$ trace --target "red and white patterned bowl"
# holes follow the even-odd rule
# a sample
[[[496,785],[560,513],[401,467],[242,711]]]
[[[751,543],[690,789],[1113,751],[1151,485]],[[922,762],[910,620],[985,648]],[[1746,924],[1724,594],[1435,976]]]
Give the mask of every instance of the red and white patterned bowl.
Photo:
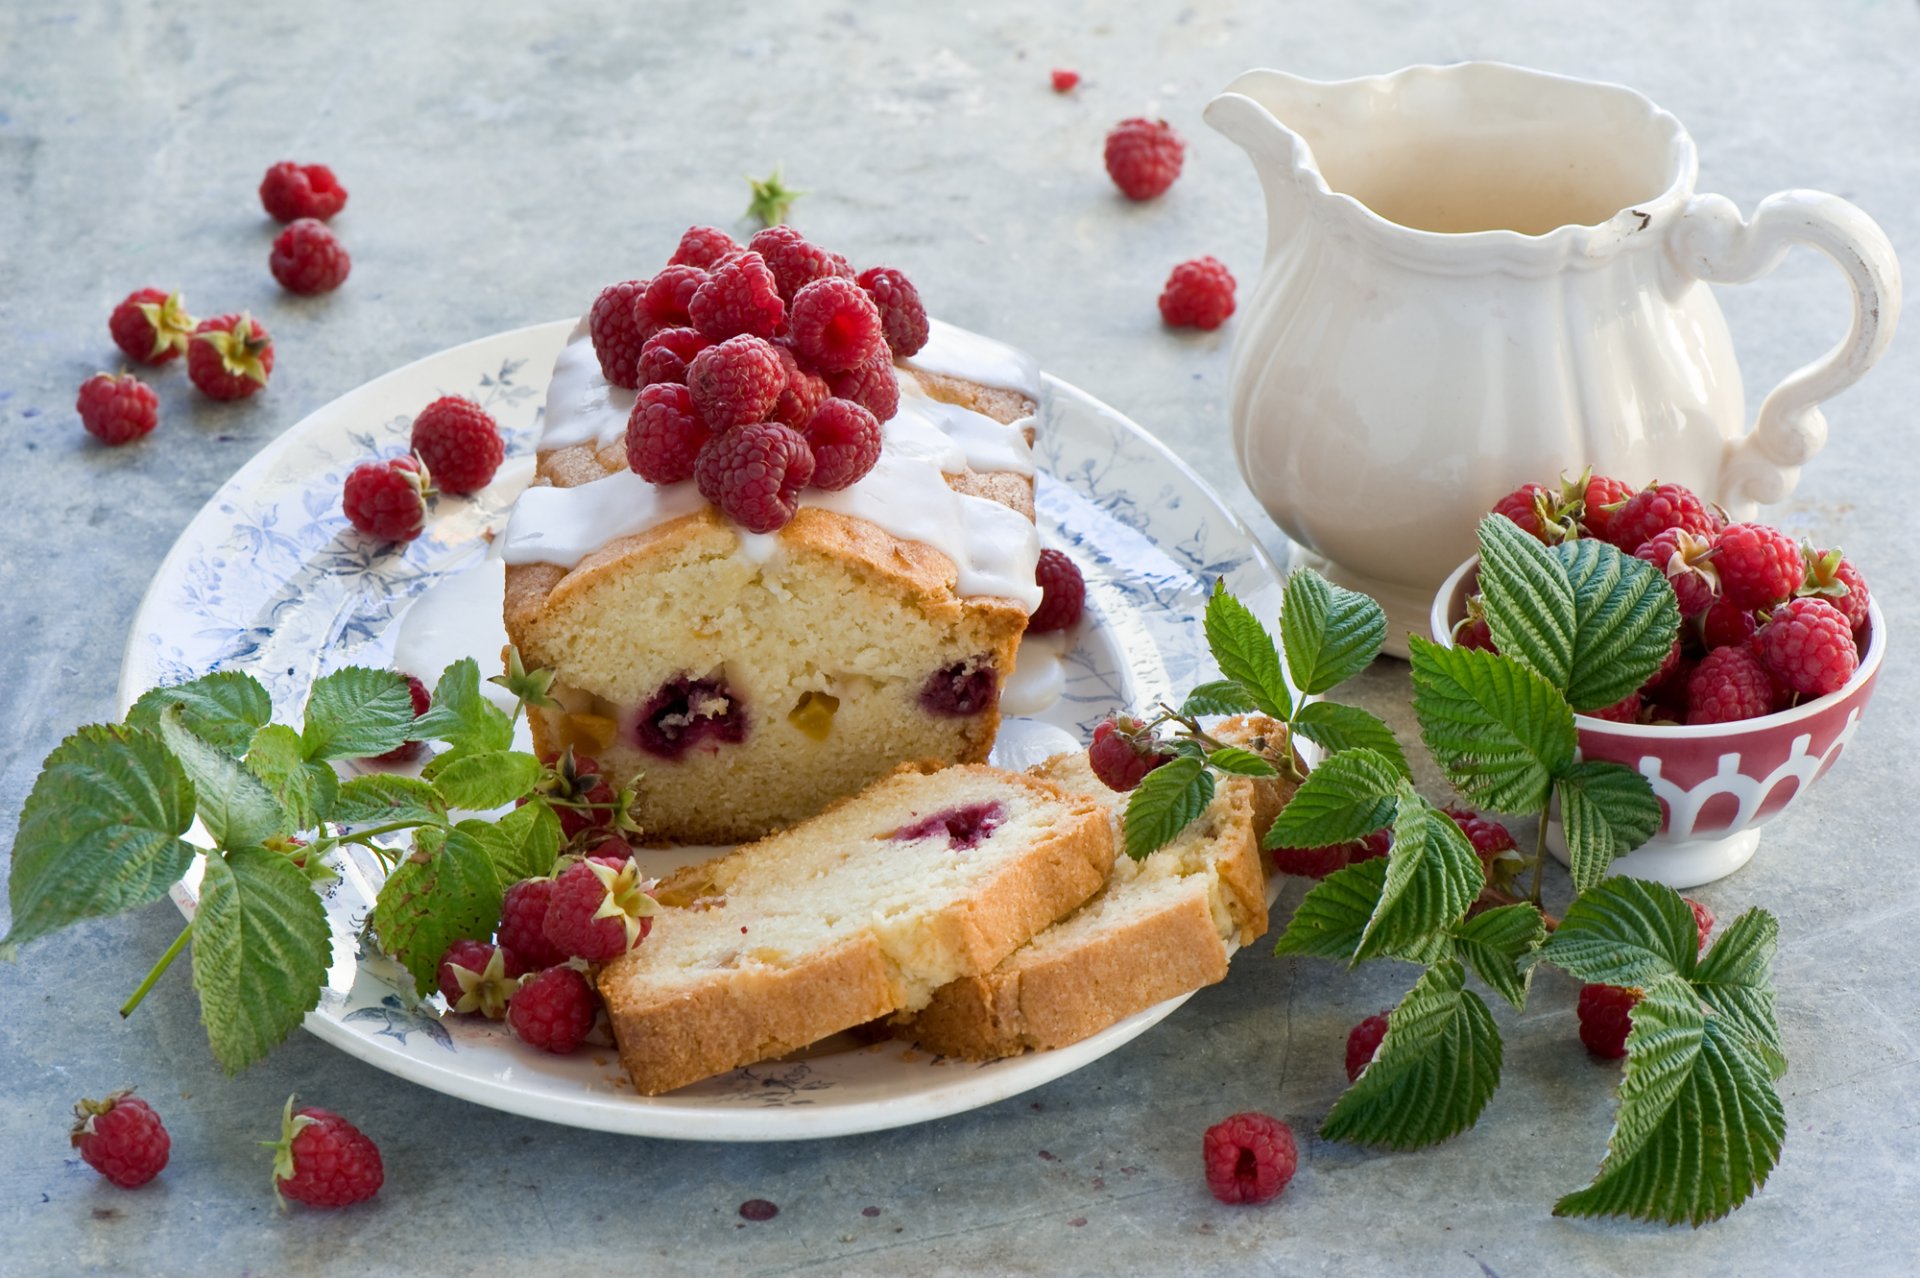
[[[1665,814],[1661,831],[1645,845],[1614,863],[1615,871],[1688,889],[1737,871],[1754,855],[1762,827],[1795,803],[1830,769],[1854,733],[1873,689],[1886,647],[1884,617],[1877,603],[1870,604],[1867,642],[1857,672],[1840,691],[1775,714],[1729,724],[1688,726],[1622,724],[1576,714],[1578,747],[1583,758],[1614,761],[1636,769],[1649,779]],[[1435,641],[1450,644],[1453,626],[1463,618],[1477,569],[1477,558],[1468,560],[1447,579],[1436,596],[1429,624]],[[1549,846],[1564,863],[1564,847],[1556,820],[1549,832]]]

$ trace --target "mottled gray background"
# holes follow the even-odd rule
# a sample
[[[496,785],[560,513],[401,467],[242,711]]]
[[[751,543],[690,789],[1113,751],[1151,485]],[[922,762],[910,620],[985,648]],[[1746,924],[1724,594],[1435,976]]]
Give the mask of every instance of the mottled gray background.
[[[1152,301],[1172,262],[1208,251],[1251,280],[1263,226],[1248,165],[1197,116],[1208,96],[1249,64],[1335,77],[1483,56],[1633,83],[1681,116],[1701,143],[1703,185],[1747,206],[1781,186],[1819,186],[1859,202],[1912,257],[1920,239],[1920,14],[1908,0],[1314,5],[1291,0],[1174,4],[846,4],[312,5],[52,4],[10,0],[0,8],[0,484],[7,512],[0,547],[0,812],[17,813],[43,756],[74,724],[108,716],[127,624],[151,572],[192,512],[259,446],[318,406],[382,371],[472,337],[580,311],[603,282],[647,271],[689,221],[726,220],[744,206],[743,175],[781,163],[808,195],[795,221],[827,244],[909,269],[938,314],[1014,341],[1160,434],[1253,517],[1222,440],[1228,327],[1215,336],[1168,336]],[[627,1272],[1257,1272],[1261,1273],[1894,1272],[1920,1263],[1909,1215],[1920,1198],[1913,878],[1916,571],[1911,426],[1920,380],[1909,339],[1864,386],[1832,405],[1833,439],[1778,520],[1847,545],[1872,579],[1895,634],[1879,695],[1848,756],[1812,799],[1774,827],[1752,867],[1700,894],[1723,915],[1763,902],[1782,918],[1781,1010],[1791,1056],[1786,1158],[1765,1191],[1729,1221],[1698,1231],[1554,1221],[1547,1206],[1592,1173],[1607,1134],[1614,1074],[1575,1044],[1571,986],[1550,976],[1508,1034],[1507,1081],[1477,1131],[1426,1154],[1380,1155],[1310,1141],[1294,1186],[1264,1210],[1216,1206],[1199,1178],[1199,1132],[1238,1107],[1272,1110],[1308,1134],[1339,1092],[1345,1028],[1398,996],[1405,972],[1274,960],[1256,950],[1155,1032],[1076,1075],[988,1109],[904,1131],[808,1144],[710,1147],[595,1135],[500,1115],[398,1081],[302,1035],[234,1081],[210,1061],[183,967],[125,1024],[113,1010],[180,924],[166,904],[41,943],[0,972],[0,1273]],[[147,444],[111,453],[89,445],[71,411],[75,385],[115,359],[104,318],[127,290],[179,284],[200,314],[250,306],[279,337],[272,389],[239,407],[197,399],[178,370],[159,377],[164,424]],[[384,1146],[389,1180],[377,1201],[349,1212],[275,1215],[260,1139],[293,1088],[352,1115]],[[331,162],[353,194],[336,227],[355,255],[352,281],[331,298],[290,299],[263,268],[272,230],[252,194],[264,167],[282,157]],[[1755,392],[1827,346],[1844,326],[1843,286],[1822,260],[1795,256],[1772,280],[1725,294]],[[65,1149],[67,1105],[133,1079],[163,1109],[175,1138],[172,1167],[138,1194],[113,1191]],[[1104,128],[1140,112],[1164,113],[1190,141],[1187,171],[1170,195],[1144,208],[1119,200],[1099,166]],[[1367,676],[1363,699],[1405,725],[1403,666]],[[1047,91],[1050,66],[1075,65],[1087,82],[1067,99]],[[735,1209],[751,1196],[778,1203],[777,1220],[748,1225]]]

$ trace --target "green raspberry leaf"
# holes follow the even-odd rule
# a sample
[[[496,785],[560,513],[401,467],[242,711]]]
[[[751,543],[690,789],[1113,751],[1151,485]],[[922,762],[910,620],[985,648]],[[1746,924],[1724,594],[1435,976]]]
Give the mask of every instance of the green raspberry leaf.
[[[84,919],[112,915],[156,900],[185,873],[198,849],[181,838],[194,821],[194,788],[180,765],[155,734],[132,726],[81,727],[51,752],[24,805],[12,850],[9,874],[10,930],[0,944],[0,957],[12,958],[17,947]]]
[[[1574,591],[1575,629],[1571,675],[1565,690],[1568,701],[1578,712],[1612,706],[1645,683],[1666,659],[1678,634],[1680,619],[1675,593],[1658,568],[1603,542],[1585,539],[1559,544],[1549,552],[1561,565]]]
[[[1263,842],[1263,847],[1319,847],[1354,841],[1392,823],[1402,775],[1388,757],[1366,748],[1335,753],[1310,772],[1275,820]]]
[[[1188,695],[1181,707],[1181,713],[1188,717],[1242,714],[1258,710],[1254,700],[1240,684],[1227,678],[1198,684]]]
[[[254,734],[244,760],[247,771],[265,785],[287,815],[292,830],[310,830],[329,819],[340,790],[340,782],[330,763],[307,759],[298,733],[284,724],[267,724]]]
[[[396,748],[415,734],[412,701],[405,678],[390,671],[349,666],[317,679],[310,689],[301,736],[303,750],[309,759],[324,760],[376,756]]]
[[[182,684],[149,690],[137,700],[127,715],[127,725],[158,733],[159,714],[169,706],[181,706],[185,728],[226,754],[237,757],[247,750],[254,733],[270,721],[273,709],[267,692],[253,676],[234,671],[219,671]]]
[[[1697,963],[1691,983],[1710,1009],[1748,1037],[1775,1079],[1786,1073],[1787,1062],[1775,1011],[1775,993],[1772,982],[1772,961],[1777,942],[1778,924],[1770,913],[1756,908],[1746,911],[1730,924]]]
[[[507,804],[530,793],[543,775],[543,767],[534,755],[521,751],[499,750],[474,753],[440,755],[430,762],[423,774],[434,786],[450,808],[484,811]]]
[[[1224,746],[1206,753],[1206,761],[1216,770],[1233,775],[1261,778],[1270,778],[1278,775],[1277,769],[1263,757],[1249,750],[1233,746]]]
[[[1389,1016],[1387,1032],[1370,1065],[1333,1106],[1321,1128],[1323,1138],[1407,1151],[1433,1145],[1473,1126],[1499,1085],[1503,1045],[1488,1008],[1476,994],[1463,988],[1464,972],[1459,961],[1445,960],[1430,968]]]
[[[512,720],[481,693],[478,665],[472,658],[464,658],[447,667],[433,691],[431,708],[415,723],[412,735],[418,739],[444,741],[455,755],[509,750],[513,741]]]
[[[1380,898],[1356,951],[1357,960],[1408,950],[1423,943],[1424,937],[1446,933],[1473,903],[1484,884],[1484,873],[1471,843],[1452,818],[1433,808],[1404,780],[1400,783],[1393,838]]]
[[[1296,686],[1305,694],[1322,693],[1365,669],[1375,659],[1386,637],[1387,621],[1379,604],[1366,595],[1333,585],[1311,568],[1291,572],[1285,584],[1280,626],[1288,670]]]
[[[431,825],[446,821],[447,804],[432,784],[414,777],[377,773],[352,778],[341,785],[333,819],[348,825],[364,826],[381,825],[405,821]]]
[[[1387,858],[1375,857],[1346,867],[1327,876],[1302,899],[1275,948],[1275,956],[1298,955],[1358,962],[1355,953],[1379,902],[1388,868]],[[1451,942],[1445,934],[1437,932],[1415,937],[1404,949],[1384,949],[1377,955],[1427,966],[1451,955]]]
[[[1204,615],[1204,627],[1212,655],[1227,678],[1241,685],[1257,709],[1281,721],[1291,718],[1292,698],[1280,668],[1279,655],[1271,637],[1246,606],[1225,590],[1223,580],[1217,580]]]
[[[324,907],[305,875],[282,855],[255,847],[242,847],[223,856],[208,855],[193,927],[192,956],[193,982],[200,996],[202,1017],[215,1056],[230,1075],[255,1062],[286,1037],[318,1002],[331,957],[331,939]]]
[[[1294,729],[1303,737],[1320,745],[1330,754],[1359,749],[1370,750],[1388,759],[1402,776],[1411,778],[1411,772],[1402,747],[1389,726],[1376,716],[1359,707],[1328,701],[1315,701],[1302,706],[1293,721]]]
[[[1484,598],[1489,628],[1498,651],[1527,665],[1557,691],[1567,687],[1572,668],[1576,622],[1573,590],[1564,569],[1542,544],[1503,515],[1487,515],[1479,525],[1480,566],[1479,587]]]
[[[455,828],[474,838],[487,853],[503,888],[521,879],[547,876],[566,840],[557,816],[544,801],[534,800],[514,810],[495,823],[473,820],[463,821]]]
[[[1200,759],[1183,755],[1153,769],[1130,795],[1123,820],[1125,851],[1133,860],[1140,860],[1169,843],[1209,805],[1214,793],[1214,780]]]
[[[424,995],[435,986],[439,960],[453,940],[490,936],[499,923],[504,888],[488,849],[465,822],[448,832],[439,847],[428,855],[416,854],[403,861],[381,886],[370,922],[384,949],[413,975],[417,992]]]
[[[171,704],[158,717],[161,738],[193,784],[197,812],[215,844],[228,849],[261,844],[275,835],[291,832],[291,822],[271,792],[240,761],[193,734],[184,725],[184,707]]]
[[[1557,689],[1531,669],[1499,653],[1445,647],[1413,635],[1410,640],[1415,712],[1426,742],[1453,785],[1477,805],[1509,813],[1537,812],[1545,807],[1552,779],[1571,765],[1577,741],[1571,711]]]
[[[1452,930],[1457,953],[1483,982],[1519,1011],[1524,1009],[1533,970],[1532,966],[1521,967],[1522,961],[1538,949],[1547,935],[1541,912],[1530,904],[1520,903],[1486,910],[1465,920]]]
[[[1554,964],[1580,981],[1646,989],[1667,977],[1692,978],[1696,964],[1698,929],[1691,910],[1677,892],[1661,884],[1625,877],[1611,877],[1576,897],[1558,928],[1537,954],[1539,959]]]
[[[1634,770],[1612,762],[1583,761],[1572,765],[1554,779],[1554,790],[1558,798],[1575,890],[1582,893],[1601,882],[1612,860],[1636,848],[1658,831],[1662,818],[1660,806],[1646,778]]]
[[[1581,1217],[1623,1216],[1646,1221],[1697,1226],[1730,1213],[1763,1185],[1778,1160],[1785,1134],[1783,1108],[1764,1061],[1734,1023],[1703,1011],[1692,988],[1674,976],[1652,983],[1633,1010],[1618,1113],[1598,1175],[1587,1188],[1565,1196],[1554,1206],[1554,1215]]]

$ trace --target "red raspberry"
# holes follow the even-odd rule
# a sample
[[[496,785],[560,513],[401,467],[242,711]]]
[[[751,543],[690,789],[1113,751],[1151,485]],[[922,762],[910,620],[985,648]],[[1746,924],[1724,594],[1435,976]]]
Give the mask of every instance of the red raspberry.
[[[1271,849],[1273,865],[1276,872],[1320,880],[1350,864],[1355,844],[1339,844],[1313,848],[1277,847]]]
[[[881,317],[884,338],[892,359],[905,359],[919,352],[928,340],[930,327],[925,308],[916,288],[904,273],[894,268],[881,266],[860,272],[857,281],[873,300]]]
[[[732,426],[764,421],[786,386],[786,373],[774,346],[762,338],[744,334],[732,337],[698,353],[688,365],[686,382],[694,407],[709,427],[717,432]]]
[[[623,837],[609,833],[594,844],[586,859],[599,863],[617,871],[623,868],[633,857],[633,848]]]
[[[632,471],[655,484],[678,483],[693,477],[698,453],[714,434],[696,410],[688,387],[677,383],[665,382],[648,385],[642,390],[629,416],[626,438],[627,457]]]
[[[1715,560],[1724,596],[1745,609],[1765,608],[1792,596],[1804,582],[1805,564],[1799,547],[1788,535],[1773,527],[1756,523],[1741,523],[1728,526],[1718,534]]]
[[[1346,1073],[1350,1083],[1357,1081],[1375,1055],[1388,1030],[1388,1013],[1382,1012],[1368,1017],[1354,1026],[1347,1039],[1345,1059]]]
[[[884,422],[892,419],[897,413],[900,400],[900,387],[888,346],[883,342],[868,359],[848,370],[828,374],[825,380],[833,395],[859,404],[873,414],[877,421]]]
[[[1050,72],[1050,81],[1054,92],[1063,94],[1069,92],[1079,84],[1080,76],[1078,72],[1070,69],[1056,68]]]
[[[723,258],[739,250],[740,246],[730,235],[716,228],[705,226],[690,227],[683,235],[675,251],[669,260],[670,265],[688,265],[706,270],[711,268]]]
[[[81,383],[76,400],[76,410],[86,431],[110,446],[121,445],[149,434],[157,424],[158,401],[155,392],[130,373],[115,376],[101,372]]]
[[[1678,526],[1664,530],[1634,550],[1633,554],[1661,571],[1673,588],[1682,617],[1692,617],[1707,611],[1719,597],[1724,587],[1722,575],[1726,561],[1716,550],[1714,534],[1696,534]]]
[[[1497,651],[1485,613],[1483,596],[1476,594],[1468,598],[1465,618],[1456,624],[1453,634],[1453,641],[1456,647],[1470,650]]]
[[[880,426],[870,411],[846,399],[830,398],[822,403],[808,423],[803,434],[816,462],[811,484],[816,488],[830,491],[848,488],[870,472],[879,459],[882,441]]]
[[[1635,690],[1617,702],[1604,707],[1582,711],[1585,716],[1612,722],[1629,724],[1638,722],[1645,708],[1645,699],[1639,690]]]
[[[1719,521],[1700,499],[1682,485],[1670,483],[1654,485],[1633,494],[1611,516],[1608,541],[1629,554],[1667,528],[1679,527],[1698,535],[1710,535],[1718,529]]]
[[[800,288],[818,279],[833,277],[853,278],[852,269],[844,257],[812,244],[791,226],[778,223],[753,235],[748,247],[762,257],[774,277],[780,297],[790,306]]]
[[[384,764],[400,764],[409,762],[418,757],[424,747],[420,741],[409,740],[394,749],[372,758],[372,762]],[[423,682],[414,676],[404,675],[408,688],[413,716],[416,720],[428,711],[431,705],[431,695]]]
[[[1775,692],[1772,676],[1748,647],[1716,647],[1695,668],[1688,682],[1686,722],[1690,724],[1726,723],[1756,718],[1773,712]]]
[[[1230,1204],[1263,1204],[1275,1198],[1284,1190],[1296,1171],[1299,1156],[1294,1136],[1289,1126],[1265,1114],[1243,1111],[1209,1128],[1203,1139],[1203,1154],[1207,1183],[1216,1200]]]
[[[602,773],[596,758],[584,755],[574,756],[569,749],[557,759],[544,760],[554,769],[551,779],[543,784],[543,791],[550,800],[565,836],[570,840],[584,831],[609,826],[615,818],[611,808],[619,800],[616,791]]]
[[[281,1140],[270,1144],[275,1150],[273,1181],[277,1195],[317,1208],[334,1208],[346,1206],[374,1197],[384,1182],[382,1158],[375,1143],[341,1115],[313,1106],[294,1111],[294,1097],[290,1096],[284,1109]]]
[[[1537,540],[1550,545],[1566,540],[1572,535],[1574,525],[1570,505],[1563,495],[1543,485],[1528,482],[1495,502],[1491,513],[1505,516]]]
[[[778,332],[788,312],[772,273],[758,253],[745,252],[718,265],[694,293],[688,307],[691,324],[717,342],[743,333],[768,339]]]
[[[331,170],[325,165],[300,165],[283,161],[267,169],[259,188],[259,194],[266,212],[277,221],[289,223],[305,217],[327,221],[343,208],[348,198],[348,191],[339,184]]]
[[[1849,681],[1858,667],[1858,654],[1848,616],[1826,600],[1805,597],[1793,599],[1775,610],[1755,634],[1754,647],[1767,670],[1790,692],[1807,697],[1820,697],[1837,691]]]
[[[696,462],[695,479],[702,496],[748,532],[769,533],[787,525],[797,511],[800,493],[812,479],[815,463],[805,438],[787,426],[771,421],[740,425],[717,435],[700,449]]]
[[[1698,901],[1683,897],[1693,915],[1698,932],[1699,949],[1704,951],[1707,946],[1709,936],[1716,922],[1713,912],[1705,905]]]
[[[1644,716],[1647,722],[1679,723],[1685,721],[1688,699],[1688,688],[1692,674],[1699,664],[1699,660],[1690,656],[1684,656],[1673,663],[1672,669],[1654,675],[1642,688],[1641,693],[1647,708]]]
[[[693,358],[712,345],[706,337],[691,327],[673,327],[659,330],[645,340],[638,363],[638,383],[643,386],[665,383],[685,384],[688,366]]]
[[[457,940],[448,947],[440,962],[437,975],[439,990],[454,1013],[477,1013],[496,1021],[504,1018],[508,1001],[524,971],[523,965],[510,948],[476,940]]]
[[[1626,1041],[1631,1028],[1631,1010],[1641,997],[1640,990],[1599,984],[1585,984],[1581,989],[1577,1004],[1580,1040],[1593,1055],[1608,1059],[1619,1059],[1627,1054]]]
[[[520,880],[509,887],[503,897],[501,921],[496,933],[499,943],[514,954],[526,970],[546,969],[565,962],[568,956],[546,939],[544,924],[554,885],[551,877]]]
[[[1850,562],[1842,561],[1835,573],[1836,580],[1848,587],[1848,593],[1830,600],[1848,617],[1855,632],[1865,629],[1870,619],[1869,608],[1871,596],[1863,575]]]
[[[1632,496],[1633,490],[1622,481],[1602,476],[1591,476],[1587,480],[1581,492],[1582,512],[1580,524],[1587,536],[1611,543],[1611,534],[1614,512],[1611,508],[1623,504]]]
[[[114,342],[128,358],[140,363],[155,365],[167,363],[185,352],[195,323],[185,309],[179,293],[169,294],[155,288],[144,288],[128,295],[111,313],[109,327]]]
[[[562,1055],[574,1052],[592,1029],[598,1012],[598,998],[586,977],[572,966],[560,965],[547,968],[525,979],[508,1004],[507,1022],[522,1041],[541,1050]]]
[[[627,856],[610,865],[597,858],[575,862],[556,877],[543,926],[549,944],[571,957],[596,963],[609,962],[637,946],[651,930],[654,901],[645,891],[636,865]]]
[[[1863,575],[1837,550],[1816,551],[1810,544],[1803,548],[1804,578],[1798,589],[1799,594],[1824,598],[1847,616],[1857,635],[1869,623],[1871,596]]]
[[[1164,324],[1170,327],[1192,327],[1205,331],[1216,330],[1235,311],[1235,280],[1223,263],[1209,255],[1175,265],[1158,299],[1158,305]]]
[[[364,534],[388,541],[410,541],[423,532],[430,481],[429,473],[411,456],[359,464],[348,476],[343,490],[343,509],[352,526]]]
[[[692,265],[669,265],[661,270],[647,285],[635,316],[644,329],[685,328],[691,326],[690,307],[693,296],[709,277],[706,270]]]
[[[1048,548],[1040,551],[1036,571],[1037,583],[1042,587],[1043,597],[1040,606],[1029,616],[1027,633],[1043,633],[1068,629],[1080,620],[1084,608],[1085,586],[1083,575],[1071,558],[1059,550]]]
[[[817,410],[833,393],[826,379],[815,373],[802,369],[788,346],[776,342],[775,350],[784,371],[785,383],[768,418],[803,432]],[[841,396],[850,399],[854,396]]]
[[[864,362],[885,346],[880,314],[872,297],[853,280],[834,277],[816,281],[799,290],[791,308],[789,327],[794,352],[803,364],[825,375],[848,370]]]
[[[423,461],[441,491],[464,495],[479,490],[491,482],[504,457],[504,442],[495,420],[475,401],[458,396],[444,396],[432,402],[415,418],[410,438],[410,450]]]
[[[1517,844],[1512,834],[1503,824],[1483,814],[1464,808],[1450,807],[1444,810],[1467,837],[1484,864],[1489,864],[1503,853],[1516,850]]]
[[[302,295],[314,295],[334,291],[347,279],[351,268],[351,259],[345,247],[324,223],[314,218],[303,218],[293,222],[274,240],[269,258],[270,272],[287,291]]]
[[[1181,171],[1184,155],[1184,143],[1168,122],[1131,118],[1121,122],[1107,135],[1104,151],[1105,165],[1114,182],[1129,199],[1141,201],[1157,197],[1169,189]]]
[[[159,1116],[143,1099],[133,1096],[132,1089],[124,1089],[97,1101],[83,1099],[74,1106],[75,1120],[70,1139],[83,1160],[119,1188],[136,1189],[153,1179],[168,1163],[171,1140]]]
[[[1369,834],[1345,846],[1348,856],[1348,864],[1355,864],[1389,855],[1392,845],[1392,832],[1390,828],[1385,828]]]
[[[1747,646],[1757,628],[1757,622],[1752,612],[1736,604],[1733,600],[1723,597],[1706,610],[1699,620],[1702,643],[1709,650],[1732,646]]]
[[[188,377],[197,388],[214,400],[233,400],[251,396],[266,385],[274,366],[274,349],[270,332],[247,313],[221,315],[200,322],[194,329],[187,353]]]
[[[1116,792],[1127,792],[1135,789],[1149,772],[1167,762],[1172,756],[1158,750],[1151,736],[1143,733],[1144,724],[1136,718],[1121,716],[1104,720],[1095,727],[1088,753],[1090,766],[1102,783]]]
[[[610,384],[629,389],[638,387],[638,364],[645,338],[637,310],[650,282],[643,280],[630,280],[608,286],[598,295],[589,312],[589,334],[604,377]]]

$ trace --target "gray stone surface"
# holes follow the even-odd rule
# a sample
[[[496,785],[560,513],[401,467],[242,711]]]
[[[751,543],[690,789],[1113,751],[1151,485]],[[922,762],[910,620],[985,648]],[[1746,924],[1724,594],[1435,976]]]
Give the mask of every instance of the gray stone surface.
[[[1208,251],[1253,278],[1261,217],[1246,163],[1197,119],[1208,94],[1253,63],[1333,77],[1473,56],[1635,83],[1690,124],[1704,153],[1702,184],[1748,205],[1779,186],[1819,186],[1858,201],[1909,251],[1920,239],[1920,94],[1913,4],[1631,0],[1604,5],[1227,3],[1014,5],[542,5],[234,6],[18,3],[0,7],[0,476],[7,530],[0,538],[0,812],[17,813],[45,752],[75,724],[108,716],[127,622],[165,548],[221,479],[310,410],[383,370],[468,338],[579,311],[600,284],[658,260],[687,222],[729,218],[743,203],[742,173],[782,163],[808,195],[796,219],[826,242],[907,267],[943,316],[1008,338],[1157,431],[1253,517],[1222,440],[1228,327],[1215,337],[1169,337],[1152,300],[1172,262]],[[726,1147],[598,1136],[496,1114],[398,1081],[301,1035],[239,1079],[223,1078],[208,1055],[183,969],[124,1024],[113,1010],[179,925],[164,904],[42,943],[0,970],[0,1274],[635,1272],[1886,1273],[1920,1266],[1920,1099],[1913,950],[1916,714],[1912,417],[1920,376],[1909,339],[1865,385],[1832,406],[1833,440],[1778,520],[1853,548],[1888,611],[1895,648],[1864,729],[1816,796],[1771,830],[1753,866],[1700,894],[1724,917],[1755,902],[1779,913],[1789,1144],[1770,1186],[1729,1221],[1698,1231],[1558,1222],[1548,1204],[1591,1174],[1607,1136],[1612,1075],[1573,1043],[1572,987],[1547,977],[1523,1018],[1506,1014],[1507,1082],[1477,1131],[1425,1154],[1381,1155],[1313,1141],[1285,1199],[1267,1209],[1223,1209],[1200,1184],[1199,1132],[1234,1108],[1268,1109],[1309,1134],[1339,1091],[1345,1027],[1396,997],[1403,973],[1274,960],[1256,950],[1155,1032],[1074,1076],[987,1109],[909,1130],[808,1144]],[[251,306],[280,337],[273,387],[252,404],[220,407],[194,397],[178,370],[159,378],[165,423],[145,446],[109,453],[87,444],[70,410],[75,384],[114,357],[103,320],[123,292],[150,282],[182,286],[200,313]],[[384,1145],[389,1185],[375,1203],[349,1212],[275,1214],[260,1139],[293,1089],[350,1113]],[[353,195],[337,227],[355,255],[353,280],[330,299],[288,299],[263,269],[270,233],[252,193],[264,166],[287,156],[334,163]],[[1844,321],[1841,285],[1824,262],[1796,257],[1769,281],[1724,295],[1756,389],[1831,343]],[[122,1194],[66,1154],[62,1127],[71,1100],[136,1079],[174,1132],[173,1166],[149,1189]],[[1156,205],[1125,205],[1100,173],[1099,138],[1114,119],[1149,110],[1170,117],[1191,142],[1186,176]],[[1404,667],[1366,677],[1363,698],[1406,727]],[[1047,92],[1046,69],[1064,63],[1088,78],[1072,98]],[[743,1223],[736,1206],[758,1196],[781,1206],[770,1223]]]

